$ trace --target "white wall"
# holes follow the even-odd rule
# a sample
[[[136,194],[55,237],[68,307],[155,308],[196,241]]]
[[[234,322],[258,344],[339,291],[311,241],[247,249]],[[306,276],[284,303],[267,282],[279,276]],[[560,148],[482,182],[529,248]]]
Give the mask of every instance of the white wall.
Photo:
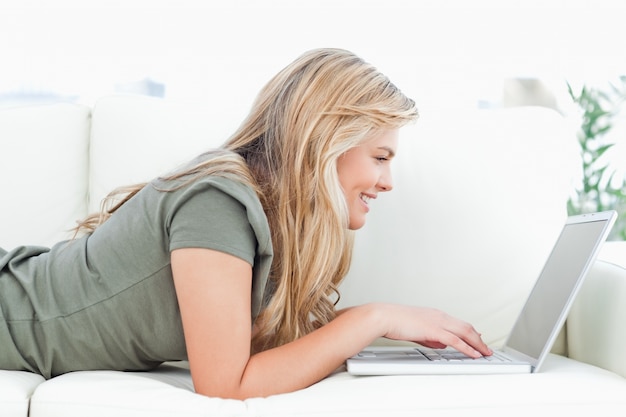
[[[421,103],[444,105],[464,103],[475,104],[477,97],[498,97],[502,77],[521,76],[541,77],[556,87],[567,79],[578,83],[584,81],[601,82],[626,71],[623,46],[626,33],[623,18],[626,7],[620,0],[608,1],[561,0],[539,1],[476,0],[472,1],[368,0],[319,0],[307,2],[284,0],[235,0],[0,0],[0,37],[2,57],[0,92],[22,87],[34,89],[49,88],[68,95],[78,95],[88,101],[115,88],[116,83],[132,82],[148,77],[166,84],[166,93],[170,98],[201,101],[219,99],[237,108],[272,74],[304,50],[321,46],[334,46],[352,49],[380,67]]]
[[[527,0],[523,2],[506,0],[441,1],[405,0],[318,0],[314,1],[264,0],[0,0],[0,94],[8,92],[51,92],[88,104],[126,84],[148,78],[165,85],[165,97],[174,100],[210,103],[224,124],[224,119],[235,126],[246,112],[257,91],[269,77],[305,50],[322,46],[331,46],[351,49],[376,65],[417,102],[423,114],[438,109],[462,109],[475,106],[480,101],[498,105],[502,95],[503,80],[510,77],[533,77],[541,79],[557,97],[559,107],[568,115],[575,111],[566,94],[565,81],[579,87],[584,83],[604,85],[626,71],[626,27],[623,23],[626,5],[622,0]]]

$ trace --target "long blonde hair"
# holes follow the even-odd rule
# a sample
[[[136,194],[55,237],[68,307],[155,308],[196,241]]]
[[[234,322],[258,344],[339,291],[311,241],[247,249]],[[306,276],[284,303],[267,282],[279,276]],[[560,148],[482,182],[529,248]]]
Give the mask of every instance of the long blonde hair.
[[[274,250],[274,258],[270,274],[270,284],[274,291],[258,318],[252,345],[254,352],[291,342],[334,319],[339,284],[348,271],[353,247],[353,233],[348,228],[349,216],[336,169],[337,159],[348,150],[366,141],[379,129],[400,127],[418,118],[415,103],[404,95],[382,74],[372,66],[348,51],[337,49],[317,49],[305,53],[276,75],[260,92],[247,118],[225,144],[204,162],[167,178],[186,178],[190,181],[203,175],[225,175],[250,185],[257,191],[269,222]],[[126,198],[82,223],[87,229],[96,227],[125,202]],[[120,190],[130,197],[145,184]]]

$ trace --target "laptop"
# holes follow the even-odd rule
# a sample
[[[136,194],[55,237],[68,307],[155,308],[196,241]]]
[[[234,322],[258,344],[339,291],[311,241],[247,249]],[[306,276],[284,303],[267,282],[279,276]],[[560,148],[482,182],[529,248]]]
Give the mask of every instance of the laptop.
[[[474,359],[452,349],[429,349],[418,346],[369,347],[346,361],[347,371],[352,375],[471,374],[531,373],[539,371],[544,360],[553,346],[582,282],[593,264],[617,217],[615,210],[569,216],[542,270],[503,347],[494,351],[493,356]]]

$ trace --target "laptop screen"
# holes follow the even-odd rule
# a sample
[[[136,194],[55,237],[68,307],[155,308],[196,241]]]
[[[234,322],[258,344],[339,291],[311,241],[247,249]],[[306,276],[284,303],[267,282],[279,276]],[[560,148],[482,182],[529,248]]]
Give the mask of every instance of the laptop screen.
[[[570,302],[590,265],[595,258],[595,251],[603,242],[612,223],[611,218],[606,216],[597,220],[590,216],[583,221],[568,222],[564,227],[530,295],[507,340],[506,347],[522,353],[531,358],[538,359],[543,351],[551,348],[565,319]]]

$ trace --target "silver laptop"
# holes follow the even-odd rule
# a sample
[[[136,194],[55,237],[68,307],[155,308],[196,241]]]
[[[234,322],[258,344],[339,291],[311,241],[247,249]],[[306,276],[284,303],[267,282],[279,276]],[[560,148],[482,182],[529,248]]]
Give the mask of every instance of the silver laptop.
[[[538,372],[559,333],[581,284],[593,264],[617,217],[615,210],[572,216],[568,218],[534,286],[503,347],[494,351],[493,356],[474,359],[452,349],[428,349],[417,346],[387,347],[369,347],[346,361],[348,372],[354,375],[444,374],[472,374],[527,373]]]

